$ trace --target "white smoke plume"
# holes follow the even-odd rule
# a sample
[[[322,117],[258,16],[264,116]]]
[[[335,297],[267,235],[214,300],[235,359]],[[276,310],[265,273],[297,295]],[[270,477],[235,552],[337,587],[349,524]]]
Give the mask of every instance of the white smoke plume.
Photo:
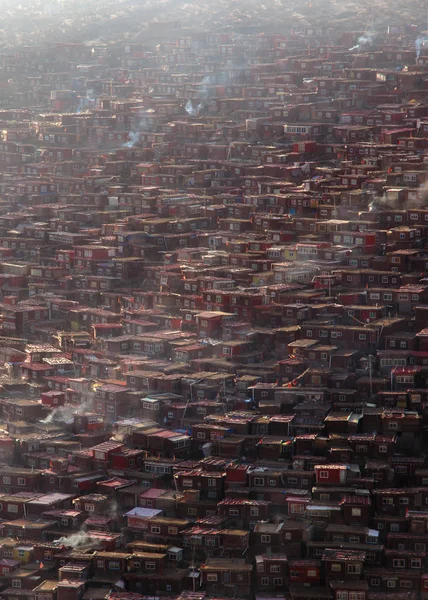
[[[143,114],[146,113],[150,113],[150,110],[140,113],[136,118],[137,122],[133,123],[133,129],[129,132],[128,137],[128,141],[122,147],[132,148],[138,145],[140,141],[140,132],[152,132],[153,130],[152,121]]]
[[[86,96],[79,97],[78,107],[77,108],[75,113],[80,114],[85,111],[89,111],[88,112],[94,108],[96,100],[92,97],[90,95],[86,95]]]
[[[108,506],[107,511],[107,516],[113,520],[117,520],[119,507],[115,499],[114,501],[114,498]]]
[[[115,432],[113,436],[110,439],[110,440],[121,443],[125,443],[125,440],[126,442],[128,435],[127,437],[126,433],[119,432]]]
[[[368,205],[368,211],[386,210],[390,209],[391,210],[415,209],[422,208],[428,203],[428,180],[419,186],[419,188],[411,188],[412,195],[409,195],[405,200],[400,198],[392,193],[388,193],[388,189],[382,196],[377,195],[373,195]]]
[[[207,85],[208,87],[211,83],[211,79],[209,75],[206,75],[202,80],[200,84],[199,90],[199,94],[201,98],[207,98],[208,92]]]
[[[428,36],[419,36],[415,41],[416,58],[419,59],[421,52],[422,48],[428,40]]]
[[[126,142],[123,147],[132,148],[138,143],[139,139],[139,135],[137,132],[131,131],[128,135],[128,142]]]
[[[197,114],[197,110],[195,109],[194,109],[191,99],[187,100],[185,107],[185,110],[189,116],[194,116]]]
[[[44,419],[39,422],[43,424],[62,423],[68,425],[73,423],[75,413],[76,414],[82,414],[93,410],[93,404],[94,394],[87,394],[85,399],[78,407],[71,405],[67,405],[56,408]]]
[[[91,546],[98,546],[99,542],[88,534],[81,530],[69,536],[63,536],[57,540],[54,541],[55,544],[70,547],[75,550],[81,548]]]
[[[362,46],[367,44],[371,44],[373,40],[373,33],[367,32],[358,38],[357,43],[357,44],[350,48],[349,51],[353,51],[358,49]]]
[[[410,198],[406,204],[406,208],[422,208],[426,207],[428,200],[428,181],[419,186],[417,194],[415,198]]]
[[[54,409],[46,418],[40,421],[42,424],[61,423],[69,424],[73,423],[73,416],[76,411],[75,407],[68,406],[59,407]]]

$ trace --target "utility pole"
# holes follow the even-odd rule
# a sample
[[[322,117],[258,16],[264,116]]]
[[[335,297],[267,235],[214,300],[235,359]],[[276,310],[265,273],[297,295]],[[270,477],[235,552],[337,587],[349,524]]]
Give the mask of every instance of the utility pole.
[[[372,360],[373,356],[371,355],[368,356],[369,362],[369,372],[370,398],[371,399],[373,395],[373,390],[372,371]]]
[[[201,378],[197,380],[192,382],[189,387],[190,389],[190,394],[183,413],[182,420],[185,417],[189,404],[193,402],[193,386],[196,384],[201,382],[205,378]]]
[[[195,569],[195,563],[196,543],[196,538],[193,538],[193,543],[192,558],[192,562],[191,566],[192,570],[192,585],[193,591],[195,594],[196,590]]]

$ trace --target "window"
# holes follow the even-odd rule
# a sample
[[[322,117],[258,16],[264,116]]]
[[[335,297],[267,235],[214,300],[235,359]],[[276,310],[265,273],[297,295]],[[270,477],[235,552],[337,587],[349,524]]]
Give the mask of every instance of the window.
[[[396,568],[404,568],[405,566],[405,559],[393,559],[393,567]]]
[[[110,560],[108,564],[109,571],[110,570],[119,571],[120,569],[120,561],[116,560]]]
[[[421,559],[417,558],[412,558],[410,562],[410,568],[415,569],[420,569],[421,567]]]
[[[25,486],[26,484],[26,479],[24,478],[18,478],[18,485],[21,486]]]
[[[292,503],[290,506],[290,513],[293,514],[304,514],[305,512],[305,505],[303,504]]]
[[[400,531],[400,527],[398,523],[391,523],[390,527],[390,531],[393,532],[398,532]]]
[[[260,508],[252,506],[254,507],[250,507],[250,516],[259,516],[259,509]]]
[[[261,535],[261,542],[264,543],[270,543],[271,541],[271,536],[269,535]]]
[[[371,585],[374,587],[379,587],[380,585],[380,580],[377,578],[372,578],[371,581]]]
[[[261,579],[261,585],[263,586],[267,586],[269,585],[269,581],[270,581],[268,577],[264,577],[262,578]]]
[[[159,534],[161,533],[161,529],[160,526],[156,526],[152,525],[151,528],[151,533],[154,534]]]
[[[409,498],[407,497],[403,497],[399,498],[399,504],[404,505],[408,505],[409,503]]]
[[[393,580],[391,579],[387,581],[387,587],[390,588],[395,588],[396,586],[396,580]]]
[[[229,516],[239,516],[239,512],[238,508],[229,508]]]
[[[348,592],[346,591],[337,591],[336,595],[336,599],[339,600],[348,600]]]
[[[401,580],[400,583],[400,587],[405,588],[412,588],[412,581],[410,580]]]
[[[218,578],[217,574],[215,573],[208,573],[207,576],[207,582],[217,582]]]
[[[21,580],[19,579],[12,579],[12,587],[15,588],[21,588]]]
[[[7,485],[11,484],[11,478],[8,476],[3,476],[3,484]]]
[[[328,479],[329,477],[329,472],[327,471],[319,471],[319,475],[320,479]]]
[[[156,568],[156,563],[154,562],[145,562],[145,569],[148,570],[155,570]]]
[[[382,498],[382,504],[385,505],[393,505],[394,503],[394,501],[392,497],[386,497]]]
[[[256,478],[258,477],[254,478],[254,484],[255,486],[259,486],[263,487],[265,485],[264,480],[264,478]]]
[[[296,515],[303,515],[306,509],[306,506],[303,504],[298,504],[294,503],[290,505],[290,513]]]
[[[335,572],[339,572],[343,569],[341,569],[341,564],[339,563],[332,563],[331,566],[331,571]]]
[[[360,574],[361,572],[361,566],[358,564],[348,564],[347,567],[347,572],[351,574]]]
[[[191,516],[196,516],[197,514],[197,508],[188,508],[188,515]]]
[[[274,586],[281,586],[283,581],[282,578],[274,578],[273,582]]]
[[[7,512],[12,513],[18,513],[18,505],[10,504],[8,504],[7,507]]]

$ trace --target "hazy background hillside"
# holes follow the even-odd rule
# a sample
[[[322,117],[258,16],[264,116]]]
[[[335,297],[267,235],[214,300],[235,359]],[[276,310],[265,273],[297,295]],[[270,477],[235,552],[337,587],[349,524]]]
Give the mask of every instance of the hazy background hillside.
[[[3,0],[0,4],[0,46],[4,48],[45,42],[105,42],[129,40],[142,41],[155,38],[150,26],[154,21],[178,21],[175,26],[184,31],[227,30],[231,29],[244,32],[256,29],[262,31],[285,31],[308,24],[335,24],[346,30],[375,30],[389,23],[406,21],[417,24],[426,23],[428,18],[428,1],[423,3],[406,0],[387,2],[324,0],[266,0],[262,2],[251,0],[216,0],[212,2],[201,0],[191,3],[187,0],[145,0],[138,2],[131,0],[74,0],[70,1],[56,0],[39,1],[25,0],[19,4],[10,0]]]

